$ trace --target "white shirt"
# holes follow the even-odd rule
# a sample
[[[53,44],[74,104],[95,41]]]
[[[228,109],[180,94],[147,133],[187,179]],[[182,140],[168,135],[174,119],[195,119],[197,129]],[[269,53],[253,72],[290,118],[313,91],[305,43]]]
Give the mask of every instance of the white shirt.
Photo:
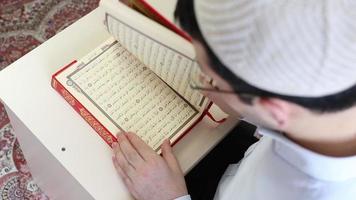
[[[344,157],[331,157],[319,154],[304,148],[293,142],[279,133],[267,130],[261,129],[258,132],[263,135],[260,141],[251,146],[246,152],[245,156],[239,164],[233,164],[228,167],[220,181],[219,186],[215,195],[215,200],[230,200],[234,199],[243,200],[356,200],[356,156]],[[182,200],[189,200],[190,196],[185,196]]]

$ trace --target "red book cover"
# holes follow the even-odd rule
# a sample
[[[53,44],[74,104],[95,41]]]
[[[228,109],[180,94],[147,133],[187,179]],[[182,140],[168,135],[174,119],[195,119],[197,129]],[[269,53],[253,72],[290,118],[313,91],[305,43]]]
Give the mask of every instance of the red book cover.
[[[69,64],[65,66],[57,72],[52,76],[51,85],[73,108],[99,135],[111,148],[113,143],[118,141],[114,135],[116,133],[112,133],[91,113],[90,113],[88,109],[84,106],[56,79],[56,76],[62,72],[69,67],[76,63],[76,61],[74,61]],[[203,116],[208,116],[212,120],[217,123],[221,123],[225,121],[225,118],[219,121],[214,119],[209,110],[213,103],[211,101],[206,109],[202,112],[198,119],[188,128],[174,141],[171,141],[173,145],[175,144],[195,126],[205,117]]]
[[[58,81],[56,77],[62,72],[70,67],[78,61],[74,61],[69,64],[65,66],[53,75],[52,78],[51,84],[54,89],[72,106],[77,113],[81,115],[84,120],[92,127],[109,146],[112,146],[113,142],[118,141],[114,135],[117,133],[112,133],[80,102]],[[143,9],[146,15],[148,15],[156,21],[170,29],[189,41],[191,40],[189,36],[181,30],[168,20],[161,15],[152,7],[148,3],[143,0],[134,0],[136,8],[140,7],[141,13]],[[187,128],[180,135],[175,141],[171,141],[173,145],[176,143],[185,135],[206,116],[216,123],[221,123],[225,121],[225,119],[219,120],[215,120],[213,116],[209,111],[209,110],[213,103],[211,101],[206,108],[194,122]]]
[[[108,145],[112,147],[113,142],[117,142],[117,140],[115,136],[106,129],[99,121],[69,92],[56,78],[57,75],[69,67],[76,63],[76,61],[74,61],[67,65],[57,72],[52,76],[51,85],[73,108],[78,114],[80,114],[83,119],[93,128]]]

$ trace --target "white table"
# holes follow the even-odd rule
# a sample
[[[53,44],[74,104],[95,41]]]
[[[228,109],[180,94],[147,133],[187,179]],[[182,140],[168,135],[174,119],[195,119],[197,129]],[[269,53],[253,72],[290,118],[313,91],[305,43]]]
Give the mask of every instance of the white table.
[[[51,199],[84,199],[123,200],[131,198],[120,179],[117,175],[111,161],[112,150],[79,115],[50,86],[51,75],[64,65],[85,55],[92,49],[109,37],[103,26],[99,17],[100,9],[96,9],[66,29],[38,47],[0,72],[0,97],[5,105],[11,121],[34,178],[37,183]],[[210,149],[216,145],[233,126],[237,123],[237,119],[230,119],[216,129],[205,128],[209,120],[204,120],[176,145],[174,146],[174,150],[184,171],[189,171]],[[171,12],[171,8],[164,11],[167,13]]]

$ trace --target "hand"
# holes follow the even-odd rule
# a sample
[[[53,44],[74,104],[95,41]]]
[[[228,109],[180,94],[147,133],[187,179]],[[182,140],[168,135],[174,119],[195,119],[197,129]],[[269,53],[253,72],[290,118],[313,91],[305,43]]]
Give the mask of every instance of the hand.
[[[118,135],[118,143],[114,143],[113,148],[114,153],[113,160],[116,170],[123,180],[124,183],[135,199],[142,200],[171,200],[182,196],[187,195],[187,191],[183,174],[177,161],[174,155],[173,155],[169,140],[165,140],[161,147],[162,153],[162,157],[159,155],[134,133],[122,133]]]

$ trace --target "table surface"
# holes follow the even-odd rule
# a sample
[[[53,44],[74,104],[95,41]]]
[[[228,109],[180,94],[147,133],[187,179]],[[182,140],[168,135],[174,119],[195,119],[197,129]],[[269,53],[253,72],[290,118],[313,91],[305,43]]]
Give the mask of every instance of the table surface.
[[[110,148],[82,118],[50,86],[51,76],[63,66],[74,60],[82,57],[109,37],[102,23],[100,16],[101,9],[96,9],[38,47],[0,72],[0,98],[32,132],[41,142],[82,186],[96,199],[130,199],[126,189],[116,173],[111,160],[112,153]],[[209,126],[208,120],[204,120],[179,142],[173,147],[184,172],[190,169],[213,147],[217,144],[232,127],[237,123],[237,119],[228,119],[225,123],[214,129]],[[153,4],[161,10],[165,15],[170,17],[173,10],[171,4],[160,6],[157,0],[152,0]],[[62,147],[66,147],[66,151],[61,151]]]

